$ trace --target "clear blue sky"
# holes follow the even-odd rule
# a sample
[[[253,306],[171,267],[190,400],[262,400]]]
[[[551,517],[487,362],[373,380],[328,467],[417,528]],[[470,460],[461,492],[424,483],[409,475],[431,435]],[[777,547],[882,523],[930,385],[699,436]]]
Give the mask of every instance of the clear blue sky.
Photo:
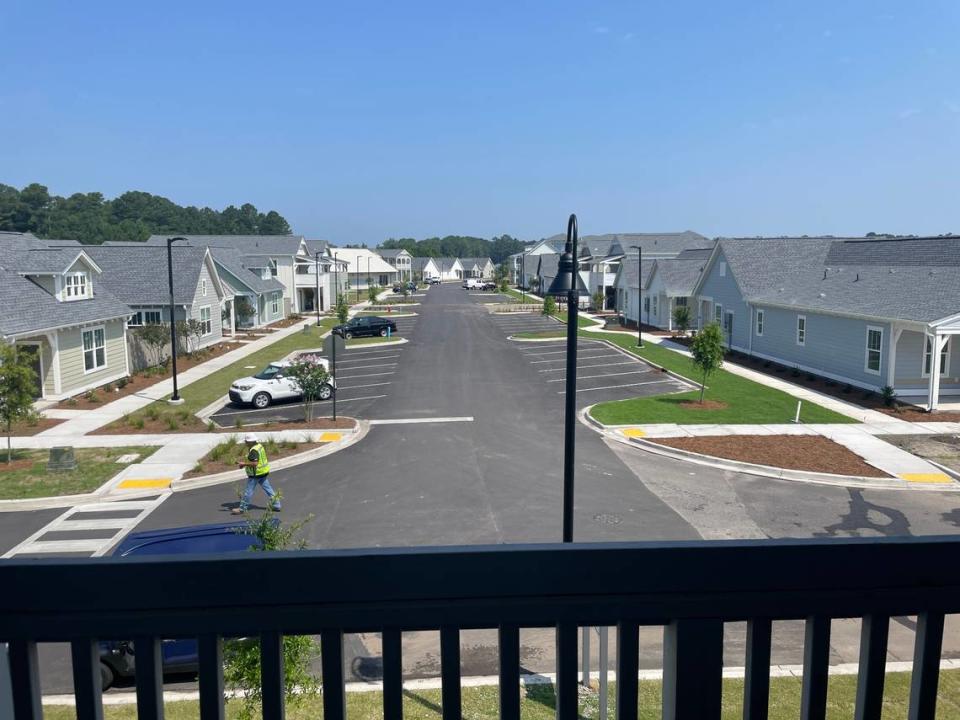
[[[223,206],[247,201],[285,214],[296,232],[337,242],[378,242],[390,236],[509,233],[529,240],[564,231],[567,213],[578,212],[582,233],[696,229],[706,235],[887,232],[918,233],[960,232],[960,4],[952,0],[825,2],[447,2],[52,2],[5,0],[0,6],[0,182],[18,186],[39,181],[58,194],[97,190],[111,196],[132,188],[157,193],[184,204]]]

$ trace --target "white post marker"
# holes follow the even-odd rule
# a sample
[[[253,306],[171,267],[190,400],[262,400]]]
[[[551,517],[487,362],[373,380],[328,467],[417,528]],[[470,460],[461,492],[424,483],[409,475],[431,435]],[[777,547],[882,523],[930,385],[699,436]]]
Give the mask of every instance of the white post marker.
[[[795,417],[793,422],[797,425],[800,421],[800,416],[802,401],[798,400],[797,405]]]

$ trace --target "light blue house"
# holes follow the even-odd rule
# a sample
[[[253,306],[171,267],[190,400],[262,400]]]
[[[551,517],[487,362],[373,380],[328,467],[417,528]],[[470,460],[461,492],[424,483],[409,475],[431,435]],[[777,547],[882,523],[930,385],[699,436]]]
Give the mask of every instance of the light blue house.
[[[945,396],[960,395],[960,354],[954,357],[952,337],[960,333],[960,236],[924,238],[720,238],[695,289],[697,328],[713,321],[720,323],[730,348],[874,391],[889,385],[903,398],[924,401],[932,411]]]

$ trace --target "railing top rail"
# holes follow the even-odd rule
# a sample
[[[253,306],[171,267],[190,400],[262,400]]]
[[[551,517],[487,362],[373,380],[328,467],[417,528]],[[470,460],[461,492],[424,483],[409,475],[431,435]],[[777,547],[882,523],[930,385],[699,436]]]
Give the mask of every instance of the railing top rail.
[[[72,624],[121,634],[158,626],[168,633],[201,631],[213,624],[223,632],[246,632],[269,625],[286,632],[312,632],[324,626],[363,629],[388,626],[413,629],[447,623],[461,627],[489,627],[508,622],[524,625],[549,625],[566,619],[586,624],[608,624],[627,617],[646,624],[684,617],[716,617],[730,620],[757,617],[791,618],[821,613],[837,617],[879,612],[908,615],[921,609],[960,612],[960,575],[950,571],[960,553],[960,537],[926,538],[530,545],[246,553],[230,556],[187,556],[85,560],[14,560],[0,563],[0,638],[69,636]]]

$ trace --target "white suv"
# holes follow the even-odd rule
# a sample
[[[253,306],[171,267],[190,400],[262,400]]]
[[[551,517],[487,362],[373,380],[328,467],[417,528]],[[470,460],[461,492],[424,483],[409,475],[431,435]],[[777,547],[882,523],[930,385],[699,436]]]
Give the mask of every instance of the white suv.
[[[298,398],[302,396],[301,390],[293,379],[285,377],[284,369],[291,365],[291,361],[286,360],[271,363],[256,375],[239,379],[230,386],[229,395],[231,403],[250,404],[259,409],[268,407],[272,401]],[[321,387],[318,399],[327,400],[334,394],[335,380],[331,374],[329,381]],[[329,374],[329,363],[327,359],[310,355],[309,359],[323,365]]]

